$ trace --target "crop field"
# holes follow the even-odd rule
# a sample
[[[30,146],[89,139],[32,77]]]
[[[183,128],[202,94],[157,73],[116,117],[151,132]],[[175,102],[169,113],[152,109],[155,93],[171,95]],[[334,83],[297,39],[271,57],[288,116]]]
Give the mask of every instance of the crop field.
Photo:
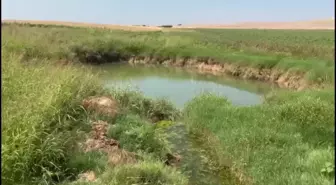
[[[154,118],[160,117],[160,121],[178,122],[182,121],[188,129],[189,133],[200,137],[209,152],[214,168],[223,169],[228,167],[224,158],[230,160],[229,171],[236,180],[231,184],[299,185],[334,184],[334,103],[334,82],[335,78],[334,43],[334,30],[311,30],[191,29],[187,31],[174,31],[156,30],[151,32],[62,26],[2,23],[2,95],[3,105],[2,128],[2,181],[6,184],[88,184],[93,185],[116,184],[191,184],[188,176],[177,168],[164,164],[166,155],[170,154],[170,147],[164,128],[159,128],[152,123]],[[247,73],[256,73],[263,76],[259,71],[269,70],[271,75],[286,76],[288,81],[303,80],[306,86],[299,91],[283,89],[266,96],[264,104],[247,107],[237,107],[229,103],[225,97],[209,94],[202,95],[189,102],[183,110],[177,110],[171,103],[164,100],[152,100],[137,92],[104,89],[100,81],[85,63],[111,63],[126,60],[132,57],[150,58],[160,61],[171,59],[185,59],[184,66],[189,60],[196,63],[235,65],[234,72],[243,73],[246,78],[253,78]],[[126,160],[137,162],[131,163],[109,165],[110,156],[100,152],[83,152],[77,145],[84,142],[91,132],[92,122],[97,122],[103,120],[109,124],[106,138],[118,140],[122,151],[130,152],[136,156]],[[112,97],[119,105],[117,116],[108,117],[91,112],[83,108],[83,100],[92,96]],[[88,171],[94,171],[96,181],[88,182],[77,181],[77,176]]]

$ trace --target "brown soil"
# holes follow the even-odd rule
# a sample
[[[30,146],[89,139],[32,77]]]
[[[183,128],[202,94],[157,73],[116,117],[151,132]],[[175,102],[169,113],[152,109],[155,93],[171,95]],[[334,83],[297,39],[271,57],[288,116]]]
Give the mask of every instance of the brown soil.
[[[135,153],[126,151],[126,150],[121,149],[119,144],[118,141],[110,138],[107,138],[107,133],[109,124],[107,122],[99,120],[100,121],[93,122],[92,124],[92,128],[91,137],[88,138],[82,147],[85,152],[94,151],[102,151],[108,154],[108,163],[111,165],[118,165],[122,164],[135,163],[136,161],[136,157]],[[181,156],[168,153],[167,155],[166,153],[166,159],[165,164],[171,166],[177,166],[181,160]]]
[[[86,173],[79,174],[79,181],[91,182],[95,182],[97,179],[95,173],[92,171],[87,171],[89,172],[84,172]]]
[[[281,88],[288,88],[293,89],[300,90],[313,86],[307,82],[304,78],[305,73],[291,73],[283,71],[279,69],[260,69],[242,66],[238,66],[233,64],[218,62],[211,59],[205,59],[201,61],[196,59],[166,59],[164,60],[156,58],[144,57],[134,57],[127,61],[131,64],[157,64],[180,67],[193,68],[203,73],[209,73],[217,75],[228,74],[237,77],[245,79],[257,80],[262,81],[274,83],[278,84]]]
[[[180,155],[174,154],[169,154],[169,152],[166,156],[167,158],[165,162],[166,165],[171,166],[177,167],[179,165],[182,158]]]
[[[112,165],[116,165],[130,163],[135,163],[136,161],[136,156],[134,153],[121,149],[118,142],[117,141],[113,139],[107,138],[106,134],[108,129],[108,123],[104,121],[97,121],[92,124],[92,128],[91,137],[87,139],[85,143],[84,144],[84,148],[83,148],[85,152],[94,151],[102,151],[108,154],[108,163]]]
[[[90,111],[94,111],[98,113],[106,115],[114,118],[118,112],[118,106],[117,101],[110,97],[105,96],[99,97],[91,96],[93,97],[88,97],[87,99],[83,100],[82,104],[85,109]]]
[[[111,165],[116,165],[132,163],[136,163],[136,157],[134,153],[121,149],[118,142],[117,141],[113,139],[107,138],[106,134],[108,130],[108,123],[104,121],[100,121],[93,122],[92,125],[92,131],[90,136],[86,141],[86,142],[81,144],[82,149],[86,152],[93,151],[101,151],[107,153],[108,157],[108,161],[107,162]],[[87,172],[79,174],[78,177],[78,181],[93,182],[94,182],[98,179],[93,171],[87,171]]]

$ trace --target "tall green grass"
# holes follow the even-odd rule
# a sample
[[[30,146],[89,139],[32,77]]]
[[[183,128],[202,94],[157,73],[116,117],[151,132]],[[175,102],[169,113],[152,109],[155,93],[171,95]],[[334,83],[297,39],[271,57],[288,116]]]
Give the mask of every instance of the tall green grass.
[[[85,136],[90,129],[90,120],[105,119],[111,124],[118,125],[110,131],[114,139],[120,140],[121,146],[125,149],[136,152],[144,156],[152,156],[155,160],[144,161],[144,167],[140,163],[136,166],[122,167],[110,171],[118,175],[125,170],[126,176],[129,170],[152,178],[148,173],[154,173],[153,178],[157,178],[152,184],[161,181],[174,182],[185,181],[184,176],[176,177],[177,181],[173,180],[175,177],[174,172],[165,175],[167,168],[157,163],[163,163],[165,155],[169,152],[169,147],[162,132],[158,131],[153,124],[148,123],[153,116],[161,116],[161,119],[174,120],[178,118],[180,114],[171,104],[163,100],[153,100],[143,97],[141,93],[117,90],[105,91],[97,80],[86,68],[78,66],[60,66],[47,59],[41,58],[32,59],[26,62],[22,61],[22,56],[12,53],[4,45],[2,59],[3,88],[2,95],[3,104],[2,129],[2,181],[6,184],[48,184],[76,178],[76,174],[89,170],[93,170],[98,174],[104,174],[104,170],[108,169],[106,156],[97,152],[87,153],[80,152],[76,146]],[[110,95],[117,100],[121,111],[117,119],[109,119],[87,112],[80,106],[83,99],[92,95]],[[164,172],[156,172],[160,169]],[[118,178],[115,183],[119,182]]]
[[[260,105],[249,107],[236,107],[230,104],[230,102],[224,98],[211,95],[204,95],[196,98],[187,105],[184,112],[184,118],[186,123],[193,132],[199,132],[204,129],[213,133],[220,143],[213,143],[213,148],[221,148],[217,154],[232,160],[232,168],[237,170],[244,174],[245,179],[251,179],[256,184],[274,185],[283,184],[293,185],[326,184],[334,184],[334,167],[330,164],[334,164],[334,146],[335,142],[334,137],[334,90],[325,90],[320,92],[316,91],[299,92],[285,92],[269,97],[267,103]]]
[[[2,47],[2,104],[3,108],[2,113],[2,179],[5,184],[9,184],[29,181],[42,176],[47,179],[51,178],[55,178],[67,170],[65,165],[71,152],[69,148],[78,135],[72,136],[80,124],[85,124],[86,120],[85,112],[79,105],[83,98],[92,95],[101,89],[97,80],[84,70],[76,69],[72,67],[58,67],[43,64],[44,59],[40,57],[41,64],[31,65],[25,64],[21,62],[21,56],[14,53],[9,53],[6,47]]]
[[[95,182],[88,182],[78,181],[65,184],[68,185],[135,185],[133,184],[144,185],[151,184],[156,185],[160,184],[161,185],[187,185],[189,180],[185,177],[179,172],[172,168],[166,168],[163,164],[156,161],[147,161],[145,162],[141,162],[137,164],[133,165],[126,165],[118,166],[115,168],[111,168],[107,170],[104,174],[102,174],[101,178]]]
[[[90,169],[101,175],[107,167],[107,157],[96,152],[90,153],[84,153],[78,150],[77,144],[82,141],[90,130],[90,122],[99,119],[107,120],[111,124],[127,125],[130,119],[110,119],[87,112],[81,107],[81,103],[84,98],[94,95],[108,95],[113,97],[118,101],[121,117],[135,115],[137,126],[119,128],[124,132],[112,136],[121,142],[123,148],[146,155],[151,155],[157,160],[153,164],[147,161],[151,165],[157,165],[163,157],[169,150],[166,141],[149,121],[154,116],[161,116],[160,119],[173,120],[178,118],[180,114],[171,104],[163,100],[153,100],[143,97],[141,93],[115,89],[110,91],[103,89],[99,81],[86,67],[78,65],[74,66],[70,65],[64,66],[57,64],[57,60],[36,54],[28,58],[11,50],[10,46],[5,43],[2,47],[2,98],[3,102],[2,131],[2,181],[6,184],[47,184],[75,178],[77,174]],[[156,167],[163,170],[167,170],[162,166]],[[130,135],[124,134],[128,132],[134,132]]]

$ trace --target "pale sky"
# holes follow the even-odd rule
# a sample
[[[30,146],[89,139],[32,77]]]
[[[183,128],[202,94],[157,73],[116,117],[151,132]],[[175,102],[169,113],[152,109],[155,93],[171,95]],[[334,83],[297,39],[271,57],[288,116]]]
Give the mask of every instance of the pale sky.
[[[215,24],[241,22],[260,21],[296,21],[318,19],[329,19],[334,17],[334,0],[165,0],[167,1],[159,0],[2,0],[2,19],[41,20],[55,20],[60,21],[83,22],[110,24],[148,24],[152,25],[167,24]]]

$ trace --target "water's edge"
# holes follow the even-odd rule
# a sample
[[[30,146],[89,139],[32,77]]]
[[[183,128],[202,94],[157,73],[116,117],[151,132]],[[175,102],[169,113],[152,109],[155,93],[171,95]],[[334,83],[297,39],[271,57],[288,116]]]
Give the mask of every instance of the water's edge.
[[[139,66],[133,66],[126,64],[117,64],[119,65],[101,66],[99,67],[106,71],[102,76],[107,87],[111,86],[115,87],[114,82],[119,81],[121,86],[127,84],[128,79],[137,82],[141,86],[143,91],[150,92],[149,97],[153,98],[163,92],[167,93],[172,96],[183,96],[192,97],[197,95],[189,91],[192,87],[199,88],[206,86],[206,84],[217,84],[214,86],[228,86],[228,88],[220,89],[222,91],[233,91],[232,96],[223,95],[232,100],[236,96],[245,96],[239,99],[244,107],[250,104],[243,98],[251,99],[259,97],[255,92],[251,93],[249,90],[240,90],[244,85],[232,88],[231,84],[237,85],[239,80],[229,81],[230,86],[226,82],[217,81],[223,77],[212,76],[215,78],[208,77],[204,74],[194,73],[182,69],[177,71],[170,68],[159,67]],[[223,159],[224,156],[219,154],[212,147],[214,140],[215,136],[210,133],[197,133],[191,130],[182,119],[180,122],[172,125],[167,128],[168,140],[172,146],[172,152],[181,156],[181,161],[177,168],[184,174],[189,177],[190,184],[195,185],[209,185],[232,184],[238,185],[243,183],[234,172],[228,159]],[[171,86],[175,84],[179,84],[183,91],[178,91],[175,86]],[[174,104],[185,103],[180,99],[175,99]],[[262,101],[253,101],[250,105],[261,104]],[[239,91],[248,91],[247,94],[239,93]],[[234,104],[238,105],[239,101],[237,102],[233,101]],[[268,90],[262,90],[262,94],[266,92]],[[248,96],[249,93],[257,96]],[[236,88],[236,92],[231,90]],[[208,143],[210,139],[212,143]]]

